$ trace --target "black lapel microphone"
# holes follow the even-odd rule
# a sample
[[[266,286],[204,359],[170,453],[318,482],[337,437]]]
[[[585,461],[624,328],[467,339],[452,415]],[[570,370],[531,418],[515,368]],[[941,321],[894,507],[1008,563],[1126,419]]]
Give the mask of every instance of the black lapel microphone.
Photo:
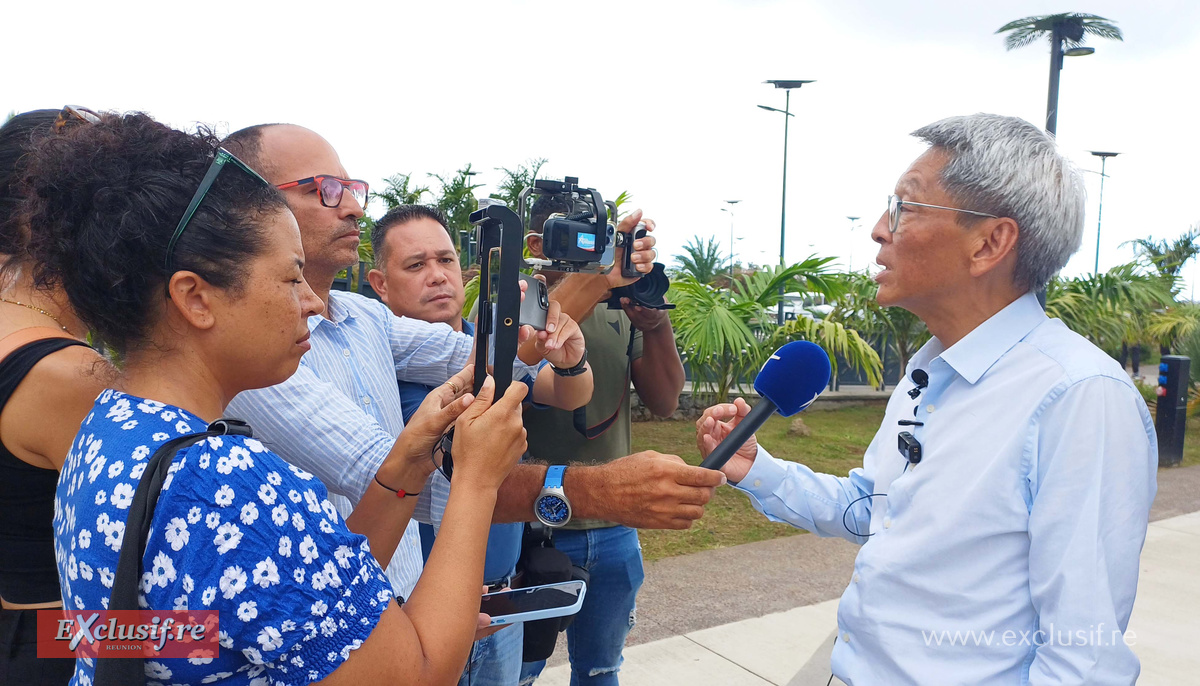
[[[927,373],[921,369],[915,369],[911,374],[911,379],[914,383],[916,387],[907,392],[911,399],[917,399],[921,392],[928,384],[929,379]]]

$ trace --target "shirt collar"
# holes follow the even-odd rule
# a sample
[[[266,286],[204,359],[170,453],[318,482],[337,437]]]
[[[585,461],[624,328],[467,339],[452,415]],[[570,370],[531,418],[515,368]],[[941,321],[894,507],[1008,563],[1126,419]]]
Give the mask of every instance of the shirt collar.
[[[328,319],[323,314],[313,315],[308,318],[308,327],[312,332],[323,323],[330,324],[339,324],[347,319],[355,317],[346,303],[340,301],[341,296],[338,291],[330,291],[326,307],[326,311],[329,315]]]
[[[974,384],[1003,356],[1040,324],[1048,319],[1037,300],[1034,292],[1028,292],[985,321],[948,349],[942,349],[941,343],[934,337],[920,353],[934,353],[926,357],[919,354],[915,356],[913,362],[936,355],[969,383]]]

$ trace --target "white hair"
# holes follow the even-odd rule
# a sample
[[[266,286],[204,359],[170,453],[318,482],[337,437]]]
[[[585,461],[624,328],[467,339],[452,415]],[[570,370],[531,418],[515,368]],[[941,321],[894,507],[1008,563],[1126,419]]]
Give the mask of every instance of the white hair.
[[[1031,289],[1043,288],[1079,248],[1082,236],[1086,193],[1081,173],[1058,149],[1052,136],[1026,121],[1015,117],[981,114],[951,117],[920,128],[912,134],[951,157],[941,172],[941,183],[962,207],[1016,220],[1019,230],[1016,250],[1017,260],[1014,277],[1019,286]],[[975,221],[968,215],[962,214],[963,222]]]

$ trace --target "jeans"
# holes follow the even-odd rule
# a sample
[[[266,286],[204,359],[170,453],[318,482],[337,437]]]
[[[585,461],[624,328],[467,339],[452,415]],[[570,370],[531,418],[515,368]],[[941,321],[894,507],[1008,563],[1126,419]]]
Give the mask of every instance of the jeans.
[[[520,678],[522,664],[523,636],[523,624],[515,624],[477,642],[473,645],[467,665],[459,681],[459,686],[514,686]]]
[[[644,579],[641,550],[636,530],[621,526],[588,530],[559,530],[552,535],[555,547],[568,555],[575,565],[585,568],[591,576],[582,607],[567,630],[568,650],[571,667],[571,686],[615,686],[619,683],[617,675],[622,662],[622,653],[628,632],[635,624],[635,597]],[[545,661],[523,664],[520,684],[526,686],[534,682],[545,666]]]

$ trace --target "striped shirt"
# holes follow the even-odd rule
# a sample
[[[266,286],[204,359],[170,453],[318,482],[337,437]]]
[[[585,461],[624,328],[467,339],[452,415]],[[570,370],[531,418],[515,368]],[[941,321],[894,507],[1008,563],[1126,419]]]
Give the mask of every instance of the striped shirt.
[[[404,426],[396,379],[440,385],[469,362],[473,338],[454,331],[450,326],[394,316],[383,304],[352,292],[330,291],[327,307],[328,316],[309,317],[311,350],[305,354],[295,375],[279,385],[240,393],[229,406],[228,415],[246,420],[253,427],[255,436],[283,459],[319,477],[329,490],[330,499],[344,518],[361,498]],[[416,525],[411,522],[386,572],[397,594],[408,598],[423,567]],[[514,370],[529,370],[517,360]]]

